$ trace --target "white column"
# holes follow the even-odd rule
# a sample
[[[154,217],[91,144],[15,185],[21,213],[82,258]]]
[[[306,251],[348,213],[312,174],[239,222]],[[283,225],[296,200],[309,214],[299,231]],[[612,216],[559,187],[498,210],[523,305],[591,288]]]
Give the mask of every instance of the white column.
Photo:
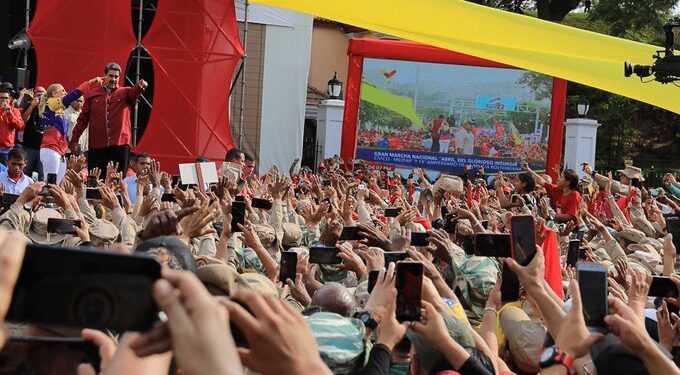
[[[581,164],[585,162],[590,164],[594,169],[596,152],[597,129],[600,125],[597,120],[582,118],[566,119],[565,126],[564,165],[569,168],[574,169],[581,176],[585,175],[582,171]]]
[[[335,155],[340,155],[344,109],[345,104],[343,100],[331,99],[321,101],[318,106],[317,129],[317,143],[320,147],[321,153],[321,160],[317,160],[317,164],[325,159],[333,157]]]

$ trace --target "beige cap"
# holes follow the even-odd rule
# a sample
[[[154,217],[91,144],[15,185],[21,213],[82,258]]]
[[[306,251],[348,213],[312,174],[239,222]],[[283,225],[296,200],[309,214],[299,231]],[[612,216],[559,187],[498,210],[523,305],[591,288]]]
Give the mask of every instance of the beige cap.
[[[289,247],[296,247],[300,246],[302,238],[302,231],[299,225],[294,223],[283,223],[283,228],[284,232],[283,234],[282,245]]]
[[[50,218],[62,219],[63,215],[57,210],[49,208],[42,208],[33,214],[31,224],[29,229],[28,236],[33,242],[46,245],[56,244],[64,240],[68,235],[64,234],[48,233],[47,230],[47,223]]]
[[[264,248],[268,248],[276,241],[276,236],[275,229],[271,226],[267,224],[253,224],[253,229],[256,233],[262,244]]]
[[[529,317],[522,309],[515,307],[507,307],[500,311],[499,318],[500,325],[507,339],[509,348],[513,359],[515,363],[521,370],[531,373],[535,373],[539,371],[538,362],[543,349],[543,345],[545,338],[546,330],[538,321],[532,321]]]
[[[101,219],[97,219],[90,225],[89,230],[91,241],[94,246],[98,246],[109,245],[116,241],[119,236],[120,232],[118,228],[111,222],[107,220]]]
[[[640,181],[644,181],[644,178],[643,178],[641,169],[637,167],[631,166],[626,166],[626,168],[622,170],[617,171],[623,174],[627,177],[631,179],[636,178],[640,180]]]

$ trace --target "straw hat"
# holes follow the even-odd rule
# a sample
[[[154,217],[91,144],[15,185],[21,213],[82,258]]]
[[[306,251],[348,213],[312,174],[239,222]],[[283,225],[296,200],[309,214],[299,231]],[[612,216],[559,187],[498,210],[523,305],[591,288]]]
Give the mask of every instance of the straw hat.
[[[635,178],[639,180],[640,181],[644,181],[644,179],[642,175],[642,171],[640,168],[632,166],[626,166],[626,168],[622,170],[617,171],[621,173],[630,179],[634,179]]]
[[[47,225],[48,219],[53,218],[62,219],[63,215],[57,210],[49,208],[43,208],[34,213],[32,218],[31,225],[29,229],[28,236],[33,242],[45,245],[50,245],[58,243],[64,240],[68,235],[64,234],[48,233],[47,230]]]

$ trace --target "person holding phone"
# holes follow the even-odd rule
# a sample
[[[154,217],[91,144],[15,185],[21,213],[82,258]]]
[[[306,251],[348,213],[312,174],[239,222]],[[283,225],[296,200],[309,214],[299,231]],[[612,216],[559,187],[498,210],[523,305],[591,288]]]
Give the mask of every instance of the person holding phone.
[[[549,183],[530,168],[526,162],[522,164],[522,168],[533,176],[537,184],[545,188],[548,196],[555,204],[557,212],[553,220],[560,223],[576,222],[581,199],[581,195],[578,191],[579,178],[576,172],[572,169],[566,169],[561,171],[558,165],[554,165],[554,172],[559,175],[556,184]]]
[[[8,153],[15,145],[16,132],[24,129],[25,124],[20,110],[12,106],[12,90],[6,87],[1,89],[0,90],[0,164],[6,165],[7,157]]]
[[[44,132],[41,126],[41,121],[38,108],[41,99],[46,93],[45,87],[37,86],[33,91],[33,96],[25,95],[21,106],[23,110],[22,117],[25,123],[24,131],[18,132],[17,139],[27,155],[27,164],[24,172],[31,177],[34,171],[38,176],[38,180],[43,181],[43,168],[40,159],[40,147]]]

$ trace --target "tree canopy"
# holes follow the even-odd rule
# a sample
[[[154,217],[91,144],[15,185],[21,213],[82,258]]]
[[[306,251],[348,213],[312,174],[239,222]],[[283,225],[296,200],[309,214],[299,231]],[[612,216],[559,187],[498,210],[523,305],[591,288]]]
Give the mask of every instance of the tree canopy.
[[[632,160],[634,164],[643,168],[651,184],[656,183],[655,178],[661,173],[680,169],[680,160],[676,155],[680,154],[680,115],[628,98],[569,81],[568,88],[567,118],[577,116],[575,108],[579,97],[584,96],[590,101],[589,118],[597,119],[602,125],[598,131],[596,169],[604,171],[619,169],[624,166],[624,160]],[[468,0],[476,3],[560,23],[574,27],[623,38],[663,46],[665,38],[662,27],[672,17],[679,0],[601,0],[590,1],[589,11],[585,12],[587,0]],[[540,87],[541,82],[536,80],[536,76],[530,74],[524,77],[527,85]],[[651,55],[649,61],[635,61],[640,64],[652,64]],[[657,82],[644,83],[639,84],[661,84]],[[623,60],[621,71],[623,75]]]

